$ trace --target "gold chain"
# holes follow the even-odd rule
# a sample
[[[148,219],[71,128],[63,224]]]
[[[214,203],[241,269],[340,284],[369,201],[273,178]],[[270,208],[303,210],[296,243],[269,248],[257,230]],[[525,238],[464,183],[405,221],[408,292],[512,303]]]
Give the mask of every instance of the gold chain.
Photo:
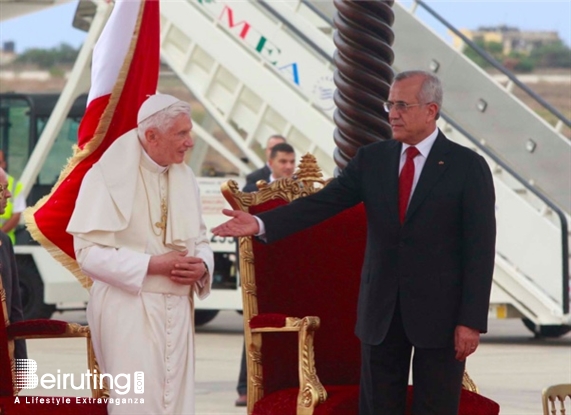
[[[145,180],[142,171],[141,166],[139,166],[139,170],[144,187],[148,208],[148,214],[150,222],[152,226],[151,227],[153,234],[158,237],[164,232],[166,237],[166,226],[168,214],[168,209],[166,199],[165,197],[161,197],[160,192],[160,175],[159,178],[159,194],[161,198],[161,218],[160,222],[153,223],[151,212],[150,200]],[[154,227],[160,228],[158,234],[155,232]]]

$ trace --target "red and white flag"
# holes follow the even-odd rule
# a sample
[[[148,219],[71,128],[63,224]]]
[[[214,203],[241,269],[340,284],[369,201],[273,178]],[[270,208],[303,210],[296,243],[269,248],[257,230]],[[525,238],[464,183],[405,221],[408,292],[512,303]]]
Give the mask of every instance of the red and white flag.
[[[117,0],[109,19],[94,49],[93,56],[91,88],[89,94],[86,111],[79,128],[77,146],[72,157],[60,175],[50,194],[42,199],[32,208],[26,211],[26,223],[33,238],[42,244],[54,257],[75,274],[85,287],[91,283],[82,273],[75,259],[72,237],[66,231],[83,178],[91,167],[114,141],[128,131],[136,127],[138,109],[148,95],[156,93],[160,60],[160,21],[158,0]]]

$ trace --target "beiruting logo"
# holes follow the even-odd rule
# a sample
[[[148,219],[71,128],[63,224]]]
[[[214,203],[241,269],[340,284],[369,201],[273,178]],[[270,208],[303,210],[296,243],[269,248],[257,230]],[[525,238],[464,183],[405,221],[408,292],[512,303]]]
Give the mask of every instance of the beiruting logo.
[[[43,388],[48,390],[52,389],[63,390],[69,389],[78,390],[105,389],[105,381],[108,386],[109,390],[113,390],[117,395],[125,395],[130,393],[132,386],[134,394],[144,394],[144,372],[138,371],[131,374],[120,373],[114,376],[96,371],[92,372],[88,370],[84,373],[63,373],[58,369],[56,374],[46,373],[39,377],[37,373],[38,366],[36,361],[32,359],[15,359],[17,377],[16,384],[19,389],[35,389],[39,385]],[[77,403],[91,403],[95,401],[100,401],[106,403],[113,403],[118,405],[122,403],[144,403],[143,398],[131,398],[127,399],[115,398],[80,398],[76,398]],[[43,403],[37,399],[50,400],[61,399],[63,403],[70,403],[72,398],[56,398],[20,397],[26,399],[25,403]],[[16,397],[17,403],[19,403],[18,397]]]

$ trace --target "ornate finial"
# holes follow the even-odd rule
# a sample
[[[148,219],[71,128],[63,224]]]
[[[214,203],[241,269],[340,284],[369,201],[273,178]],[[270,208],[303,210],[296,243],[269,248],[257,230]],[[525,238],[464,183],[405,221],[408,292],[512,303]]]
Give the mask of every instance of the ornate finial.
[[[271,183],[259,183],[257,192],[245,193],[240,191],[237,183],[231,180],[222,184],[221,189],[222,193],[233,209],[246,210],[251,206],[257,205],[272,199],[281,199],[289,202],[298,198],[304,196],[314,193],[324,186],[326,182],[323,178],[322,171],[318,165],[315,157],[311,154],[307,153],[301,157],[300,163],[292,178],[282,178]]]
[[[305,182],[310,181],[318,182],[322,182],[323,176],[320,168],[317,163],[316,159],[311,153],[307,153],[302,156],[298,169],[295,173],[295,176],[297,180]]]

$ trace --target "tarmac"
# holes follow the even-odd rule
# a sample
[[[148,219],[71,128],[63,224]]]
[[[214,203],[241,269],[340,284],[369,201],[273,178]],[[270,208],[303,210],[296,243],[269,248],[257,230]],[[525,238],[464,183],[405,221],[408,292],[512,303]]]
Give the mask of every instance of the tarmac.
[[[541,389],[553,384],[571,383],[571,333],[557,339],[535,339],[519,320],[506,320],[491,320],[488,334],[482,336],[481,344],[476,353],[468,358],[467,371],[479,388],[480,393],[500,403],[502,415],[541,415]],[[234,407],[234,402],[237,397],[235,389],[238,375],[242,344],[242,316],[232,310],[220,313],[213,321],[196,330],[196,415],[246,414],[246,409]],[[63,373],[81,373],[86,371],[85,339],[69,339],[55,340],[28,340],[29,358],[37,360],[39,376],[43,373],[56,373],[58,369]],[[60,314],[55,314],[53,318],[85,324],[85,314],[80,311]],[[56,395],[53,391],[36,389],[24,391],[19,395],[51,396]],[[89,391],[57,390],[59,396],[90,396]]]

